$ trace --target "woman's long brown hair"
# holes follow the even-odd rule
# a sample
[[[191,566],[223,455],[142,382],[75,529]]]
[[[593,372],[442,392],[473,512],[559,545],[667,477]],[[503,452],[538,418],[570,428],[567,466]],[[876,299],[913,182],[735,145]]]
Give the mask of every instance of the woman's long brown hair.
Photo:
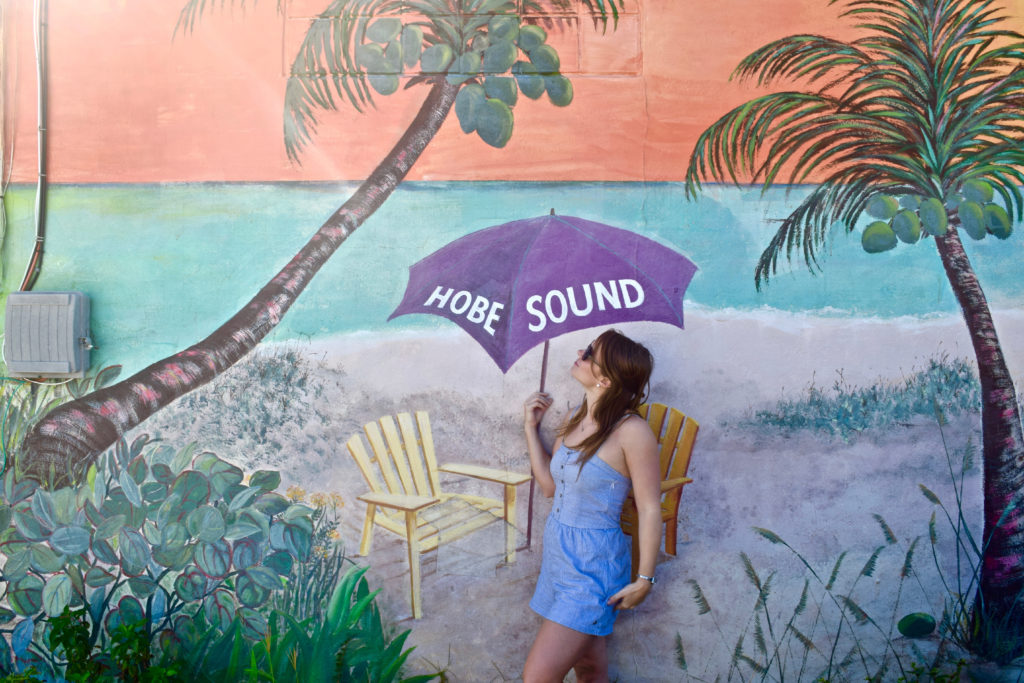
[[[609,385],[598,400],[594,412],[599,429],[573,449],[580,453],[577,461],[581,466],[596,454],[603,443],[623,418],[629,414],[638,414],[639,406],[645,402],[654,362],[651,353],[642,345],[614,330],[608,330],[600,335],[593,343],[595,355],[600,354],[599,366]],[[578,411],[558,432],[563,439],[577,427],[588,413],[588,404],[585,398]]]

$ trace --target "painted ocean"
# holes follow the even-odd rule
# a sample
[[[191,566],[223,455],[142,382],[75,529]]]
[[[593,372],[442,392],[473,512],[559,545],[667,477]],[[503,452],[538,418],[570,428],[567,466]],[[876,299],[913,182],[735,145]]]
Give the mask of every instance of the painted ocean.
[[[958,310],[932,243],[928,240],[878,255],[864,254],[858,236],[837,232],[816,276],[797,259],[757,293],[752,270],[779,221],[799,202],[808,189],[776,190],[762,196],[758,189],[710,186],[698,201],[688,201],[681,183],[594,183],[406,182],[335,254],[273,333],[271,340],[314,339],[343,332],[433,329],[451,324],[430,316],[406,316],[385,322],[403,295],[409,265],[465,233],[507,221],[550,212],[575,215],[630,229],[676,248],[700,267],[685,296],[686,306],[712,310],[806,313],[831,317],[886,318],[956,314]],[[204,338],[246,302],[283,265],[357,186],[353,184],[199,184],[60,186],[51,187],[44,266],[35,291],[78,289],[92,298],[95,365],[122,363],[130,372]],[[1017,233],[1005,242],[991,238],[966,245],[993,309],[1024,307],[1024,243]],[[19,285],[33,241],[34,186],[15,186],[7,195],[8,225],[4,250],[4,290],[9,291]]]

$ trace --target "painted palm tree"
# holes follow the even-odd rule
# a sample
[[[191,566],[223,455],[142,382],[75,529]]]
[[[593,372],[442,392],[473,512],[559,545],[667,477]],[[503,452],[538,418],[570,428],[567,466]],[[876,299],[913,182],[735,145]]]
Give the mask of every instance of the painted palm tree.
[[[546,96],[555,106],[567,106],[573,98],[572,84],[560,71],[559,54],[547,41],[545,26],[525,17],[558,16],[574,6],[571,0],[335,0],[311,23],[292,66],[285,93],[284,132],[288,155],[296,161],[316,130],[316,114],[346,104],[362,111],[379,96],[395,93],[404,79],[408,86],[425,85],[430,89],[415,118],[388,154],[348,200],[319,228],[305,246],[236,314],[204,340],[119,382],[56,408],[34,427],[22,444],[20,462],[33,477],[58,483],[84,468],[123,434],[179,397],[207,383],[245,356],[273,329],[329,257],[395,190],[454,108],[463,132],[476,134],[490,146],[503,147],[513,134],[514,110],[520,93],[531,100]],[[623,0],[582,0],[598,31],[616,24]],[[191,0],[180,15],[179,28],[191,31],[204,8],[218,4]],[[546,24],[558,30],[558,20]]]
[[[875,219],[861,232],[862,246],[872,254],[906,243],[934,244],[967,324],[976,356],[983,396],[984,520],[980,577],[967,638],[973,650],[1002,661],[1024,653],[1024,450],[1019,407],[986,298],[962,244],[962,238],[1009,237],[1013,216],[1021,220],[1024,148],[1024,36],[999,27],[1004,18],[994,0],[846,0],[843,15],[859,19],[860,38],[847,43],[815,35],[794,35],[763,46],[740,63],[734,75],[766,85],[778,78],[803,83],[801,90],[764,94],[729,112],[701,135],[691,156],[687,177],[688,196],[695,197],[704,182],[753,182],[764,186],[819,181],[775,233],[756,265],[754,276],[758,290],[775,274],[782,254],[789,260],[796,251],[813,273],[821,269],[820,253],[837,221],[849,234],[865,213]]]

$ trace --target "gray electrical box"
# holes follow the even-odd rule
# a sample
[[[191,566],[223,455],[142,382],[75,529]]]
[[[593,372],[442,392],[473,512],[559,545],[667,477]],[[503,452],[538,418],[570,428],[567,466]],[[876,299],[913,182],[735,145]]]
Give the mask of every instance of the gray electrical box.
[[[90,337],[90,301],[82,292],[13,292],[8,295],[5,312],[3,352],[9,375],[13,377],[57,378],[82,378],[89,366],[89,358],[92,345]]]

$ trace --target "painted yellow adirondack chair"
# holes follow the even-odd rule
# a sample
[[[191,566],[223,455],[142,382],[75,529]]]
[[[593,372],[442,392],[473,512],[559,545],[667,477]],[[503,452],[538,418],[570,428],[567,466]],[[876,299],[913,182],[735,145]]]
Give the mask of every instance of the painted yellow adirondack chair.
[[[505,560],[511,564],[515,559],[516,486],[530,480],[530,475],[466,464],[437,465],[428,412],[417,411],[414,417],[408,413],[399,413],[396,417],[386,416],[364,425],[364,433],[373,452],[368,451],[362,435],[354,434],[346,444],[371,490],[357,498],[367,504],[359,555],[369,554],[375,524],[403,538],[407,544],[410,578],[412,616],[417,619],[422,616],[420,593],[420,554],[437,549],[440,544],[453,541],[498,520],[505,521]],[[502,499],[463,494],[442,492],[438,472],[467,476],[500,484],[504,490]]]
[[[662,481],[661,489],[662,497],[661,513],[665,529],[664,543],[666,554],[676,555],[677,523],[682,487],[694,480],[686,476],[700,424],[677,409],[656,403],[642,405],[639,412],[645,417],[658,439]],[[632,574],[635,579],[639,557],[639,541],[636,533],[637,515],[636,502],[630,492],[623,509],[621,523],[624,533],[632,537]]]

